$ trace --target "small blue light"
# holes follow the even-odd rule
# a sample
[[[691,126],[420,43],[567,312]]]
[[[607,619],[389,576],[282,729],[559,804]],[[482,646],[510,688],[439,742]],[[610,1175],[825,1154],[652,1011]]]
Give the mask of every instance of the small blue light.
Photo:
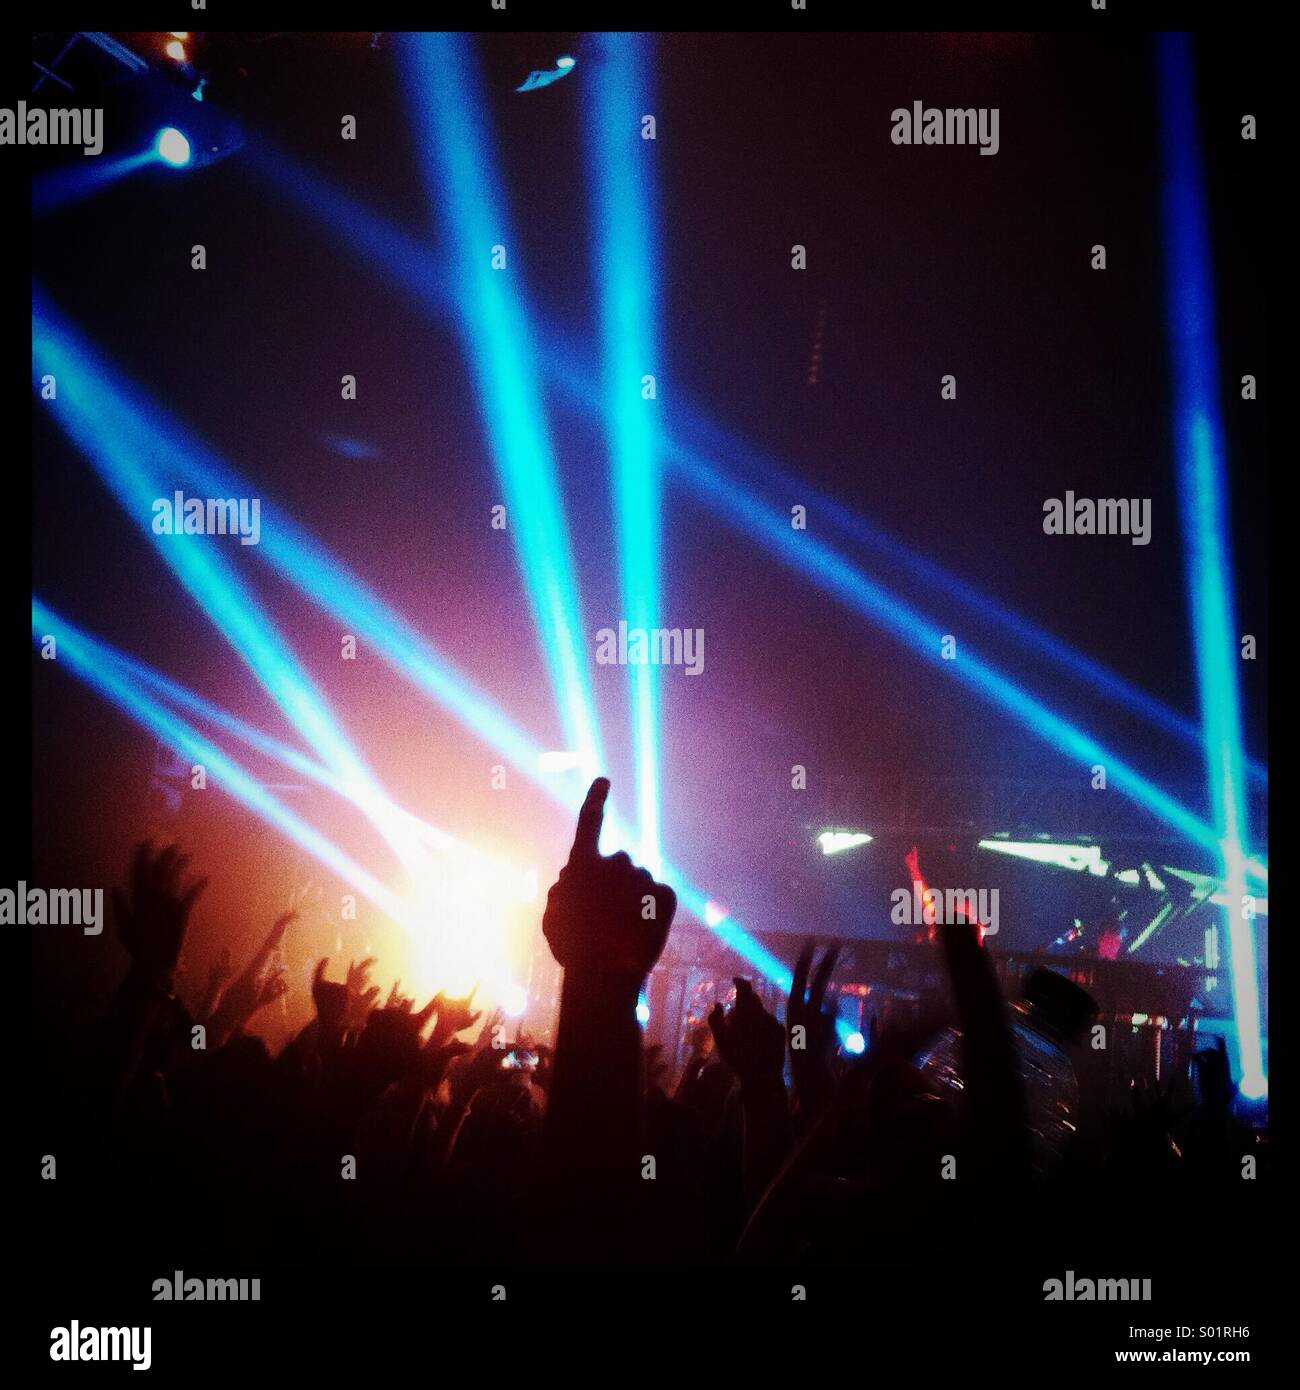
[[[174,127],[166,127],[159,132],[155,142],[155,149],[158,156],[162,161],[176,167],[180,167],[189,163],[191,156],[191,144],[183,133]]]

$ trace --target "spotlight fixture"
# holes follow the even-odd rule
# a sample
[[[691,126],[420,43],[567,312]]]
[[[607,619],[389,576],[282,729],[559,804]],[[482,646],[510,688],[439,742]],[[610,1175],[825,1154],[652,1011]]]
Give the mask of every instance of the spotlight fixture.
[[[550,85],[564,77],[575,67],[576,61],[572,56],[564,55],[556,59],[555,68],[531,71],[523,83],[515,89],[517,93],[531,91]]]
[[[168,126],[159,131],[155,141],[155,152],[160,160],[174,167],[183,167],[190,162],[192,154],[190,140],[174,126]]]

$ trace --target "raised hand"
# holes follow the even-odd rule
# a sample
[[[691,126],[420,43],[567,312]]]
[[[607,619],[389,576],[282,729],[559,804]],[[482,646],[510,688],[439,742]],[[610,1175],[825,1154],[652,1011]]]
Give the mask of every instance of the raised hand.
[[[446,996],[440,992],[435,997],[433,1002],[437,1016],[431,1041],[440,1046],[454,1036],[473,1026],[481,1016],[481,1012],[472,1009],[472,1002],[477,986],[468,995],[459,998]]]
[[[221,1039],[243,1028],[255,1013],[287,992],[283,968],[270,965],[273,954],[278,950],[288,926],[297,918],[297,912],[286,912],[277,919],[247,967],[225,991],[214,1011],[212,1026]]]
[[[370,957],[358,962],[350,963],[346,977],[347,1005],[346,1027],[357,1031],[363,1027],[380,994],[380,987],[369,985],[369,973],[377,958]]]
[[[601,857],[598,847],[610,782],[601,776],[593,781],[580,812],[570,858],[549,893],[542,928],[556,961],[570,973],[642,984],[663,949],[676,907],[676,895],[670,887],[656,882],[648,871],[635,867],[626,852]]]
[[[226,984],[233,974],[233,962],[228,946],[223,945],[217,958],[211,966],[204,992],[196,1017],[201,1020],[209,1020],[213,1015]]]
[[[190,860],[173,844],[154,855],[151,842],[146,841],[136,848],[130,872],[129,897],[118,888],[111,890],[119,936],[135,964],[154,984],[170,993],[192,906],[208,884],[207,878],[181,882]]]
[[[496,1006],[488,1013],[475,1045],[479,1049],[485,1048],[491,1044],[498,1028],[503,1025],[506,1017],[504,1009],[500,1006]]]
[[[356,1057],[359,1073],[365,1086],[371,1091],[376,1091],[405,1075],[419,1072],[422,1055],[421,1032],[436,1008],[436,1000],[432,999],[423,1009],[416,1011],[398,1004],[370,1011],[357,1042]]]
[[[287,993],[288,987],[283,968],[278,968],[263,978],[254,997],[252,1012],[256,1012],[267,1004],[275,1001]]]
[[[785,1033],[779,1021],[765,1010],[748,980],[737,977],[734,981],[736,989],[735,1003],[729,1013],[719,1001],[709,1015],[708,1022],[719,1054],[745,1085],[764,1083],[781,1084],[785,1050]]]
[[[234,973],[233,960],[228,946],[223,945],[216,959],[210,968],[207,987],[209,992],[215,997],[222,989]]]
[[[638,993],[663,948],[676,908],[676,893],[634,865],[624,852],[602,858],[598,846],[609,782],[601,776],[592,782],[579,816],[569,859],[549,893],[542,924],[546,940],[564,972],[553,1069],[550,1079],[542,1155],[541,1195],[548,1212],[540,1228],[561,1258],[574,1256],[593,1263],[630,1257],[641,1235],[632,1212],[643,1195],[637,1156],[646,1153],[641,1031],[635,1015]]]
[[[936,929],[947,969],[958,1026],[962,1035],[962,1053],[966,1076],[963,1091],[963,1127],[979,1166],[989,1173],[1005,1177],[1027,1172],[1029,1162],[1024,1091],[1017,1071],[1016,1052],[991,955],[981,944],[980,927],[969,920],[941,924]]]
[[[729,1014],[719,1001],[711,1012],[708,1021],[720,1056],[738,1076],[744,1116],[742,1178],[747,1203],[755,1202],[771,1180],[790,1147],[791,1118],[783,1078],[785,1035],[781,1023],[765,1010],[748,980],[735,978],[736,1000]]]
[[[330,958],[325,957],[318,962],[313,977],[312,996],[321,1035],[324,1040],[337,1040],[341,1037],[347,1025],[348,1005],[348,991],[346,985],[326,980],[325,973]]]
[[[790,1037],[791,1071],[800,1111],[805,1118],[812,1118],[829,1104],[834,1094],[833,1059],[837,1050],[836,1017],[833,1009],[825,1006],[827,988],[838,957],[838,947],[826,951],[812,976],[811,987],[808,981],[815,954],[814,942],[807,942],[795,966],[787,1008],[787,1026]]]

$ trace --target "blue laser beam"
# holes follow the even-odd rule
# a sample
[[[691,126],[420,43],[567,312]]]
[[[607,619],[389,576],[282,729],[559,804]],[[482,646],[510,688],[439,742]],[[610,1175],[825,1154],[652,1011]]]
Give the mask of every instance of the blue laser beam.
[[[765,508],[742,489],[697,463],[690,452],[670,443],[675,466],[687,474],[700,494],[712,499],[719,514],[762,543],[792,567],[863,614],[924,661],[942,669],[1017,719],[1022,725],[1067,756],[1090,766],[1100,764],[1106,769],[1108,782],[1194,842],[1213,848],[1217,843],[1214,830],[1090,735],[1070,723],[971,652],[968,642],[959,660],[942,660],[943,631],[919,612],[867,578],[829,547],[815,539],[793,531],[784,514]]]
[[[543,405],[539,371],[517,267],[508,261],[513,245],[506,202],[494,176],[486,114],[475,96],[475,57],[466,35],[429,33],[407,36],[402,48],[414,126],[428,136],[418,142],[429,205],[442,213],[451,261],[455,318],[476,383],[481,415],[506,500],[508,523],[529,595],[569,745],[581,753],[589,770],[603,765],[567,528]]]
[[[166,429],[165,417],[115,373],[57,310],[38,285],[33,287],[32,323],[33,380],[52,378],[58,391],[51,414],[95,470],[121,507],[146,535],[188,593],[212,621],[302,735],[348,783],[351,793],[408,865],[413,855],[404,827],[385,815],[386,797],[335,721],[327,704],[251,592],[206,537],[154,533],[155,501],[172,495],[162,478],[175,471],[185,456],[183,437]]]
[[[72,624],[42,604],[41,613],[61,631],[73,631],[81,649],[93,656],[98,667],[113,669],[138,686],[153,690],[178,707],[203,720],[355,806],[349,784],[325,766],[193,692],[189,688]],[[462,861],[472,861],[505,884],[522,882],[524,876],[518,869],[391,802],[389,814],[408,823],[416,838],[438,851],[455,854]],[[261,783],[272,790],[276,784]]]
[[[394,669],[451,711],[571,814],[579,808],[585,788],[575,787],[570,779],[545,771],[538,760],[542,749],[403,619],[266,498],[268,522],[255,551],[308,596],[346,623],[350,630],[365,634]],[[117,373],[110,373],[88,344],[78,343],[77,363],[82,380],[93,380],[102,388],[94,400],[107,426],[118,426],[124,431],[123,448],[136,437],[136,418],[148,418],[166,438],[184,482],[212,495],[249,495],[248,483],[197,437]],[[731,919],[719,934],[741,957],[765,972],[785,968]],[[606,820],[614,843],[635,843],[613,806]],[[686,906],[698,902],[701,921],[705,896],[680,873]],[[310,776],[309,763],[296,758],[291,765]],[[356,799],[352,783],[346,777],[341,781],[351,799]],[[66,340],[76,341],[69,325],[60,325]],[[47,316],[42,319],[42,338],[51,336]],[[72,363],[62,355],[56,359],[61,368]]]
[[[410,248],[410,243],[399,236],[394,237],[390,236],[387,240],[386,249],[389,255],[404,255]],[[432,305],[440,304],[441,295],[437,287],[425,281],[423,287],[422,296],[426,302]],[[531,772],[534,765],[525,760],[511,759],[526,771]],[[427,264],[427,257],[421,257]],[[370,226],[368,218],[365,226]],[[567,798],[566,802],[571,802],[572,798]],[[317,194],[321,189],[317,188]],[[386,239],[381,237],[381,241]]]
[[[392,917],[410,928],[409,913],[402,901],[270,797],[264,787],[187,724],[139,689],[145,684],[281,763],[346,798],[348,789],[337,776],[288,745],[274,739],[151,668],[72,624],[34,596],[32,602],[32,637],[39,643],[46,635],[56,638],[58,658],[66,657],[79,676],[148,729],[213,770],[219,780],[237,798],[320,860]],[[718,922],[707,909],[708,897],[678,867],[669,865],[664,870],[687,910],[711,928],[722,942],[746,963],[784,990],[789,990],[792,976],[788,968],[730,916]],[[399,808],[441,847],[472,849]],[[614,817],[613,827],[616,839],[626,833]]]
[[[666,464],[724,519],[743,528],[795,569],[873,621],[878,617],[902,639],[920,635],[912,624],[919,617],[826,544],[792,532],[784,513],[769,511],[678,432],[662,432]],[[405,235],[329,184],[265,148],[248,166],[262,173],[280,192],[316,212],[324,228],[354,251],[360,246],[375,265],[410,290],[418,302],[440,315],[447,311],[447,296],[439,263],[422,243]],[[969,674],[974,686],[1062,752],[1119,769],[1116,787],[1196,843],[1218,851],[1215,831],[1156,785],[986,663],[971,664],[966,658],[945,665],[959,676]],[[599,398],[598,377],[586,369],[570,335],[543,327],[539,332],[547,373],[576,410],[589,414]],[[924,623],[926,641],[937,630]]]
[[[806,499],[819,532],[838,538],[839,544],[856,547],[855,563],[866,566],[870,555],[887,556],[893,572],[903,571],[990,622],[1000,632],[1052,661],[1058,667],[1084,682],[1092,692],[1106,697],[1191,747],[1202,748],[1202,733],[1198,724],[1002,603],[993,600],[892,533],[858,515],[829,494],[796,477],[776,462],[732,435],[691,403],[676,403],[674,417],[682,434],[689,435],[697,451],[707,451],[715,471],[728,471],[734,481],[743,477],[750,491],[759,479],[775,497]],[[1249,759],[1248,773],[1261,782],[1267,782],[1267,766]]]
[[[183,755],[202,765],[211,773],[214,783],[281,832],[365,896],[390,918],[412,930],[418,925],[401,899],[316,829],[289,810],[242,767],[201,734],[125,678],[112,662],[100,660],[93,642],[34,598],[32,604],[32,634],[38,646],[46,636],[55,638],[55,662],[65,665],[105,698]]]
[[[32,180],[32,217],[38,220],[98,192],[140,168],[155,161],[157,153],[151,148],[146,151],[109,160],[99,157],[70,168],[51,171]]]
[[[647,37],[633,32],[604,35],[602,62],[595,65],[587,126],[588,175],[595,232],[594,250],[599,293],[605,427],[611,453],[622,597],[628,625],[649,632],[661,625],[661,476],[657,422],[658,392],[664,381],[658,333],[659,309],[656,292],[659,270],[655,230],[658,223],[654,168],[655,143],[642,137],[643,113],[654,110]],[[658,873],[662,854],[659,797],[659,668],[648,663],[629,667],[640,860]]]
[[[1247,1098],[1261,1098],[1267,1091],[1261,1032],[1258,970],[1253,922],[1245,916],[1247,807],[1243,792],[1243,745],[1237,680],[1224,441],[1219,402],[1214,300],[1205,187],[1198,143],[1191,36],[1167,33],[1156,38],[1160,120],[1164,166],[1162,209],[1166,240],[1165,289],[1173,394],[1173,426],[1188,595],[1195,649],[1205,758],[1226,889],[1231,983],[1242,1070],[1240,1089]]]

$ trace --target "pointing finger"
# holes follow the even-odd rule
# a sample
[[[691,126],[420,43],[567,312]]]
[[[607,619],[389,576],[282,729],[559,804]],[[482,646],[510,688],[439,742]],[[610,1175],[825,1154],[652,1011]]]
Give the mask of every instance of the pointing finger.
[[[598,777],[593,780],[578,816],[577,825],[569,862],[598,857],[598,847],[603,821],[605,803],[610,787],[609,779]]]

